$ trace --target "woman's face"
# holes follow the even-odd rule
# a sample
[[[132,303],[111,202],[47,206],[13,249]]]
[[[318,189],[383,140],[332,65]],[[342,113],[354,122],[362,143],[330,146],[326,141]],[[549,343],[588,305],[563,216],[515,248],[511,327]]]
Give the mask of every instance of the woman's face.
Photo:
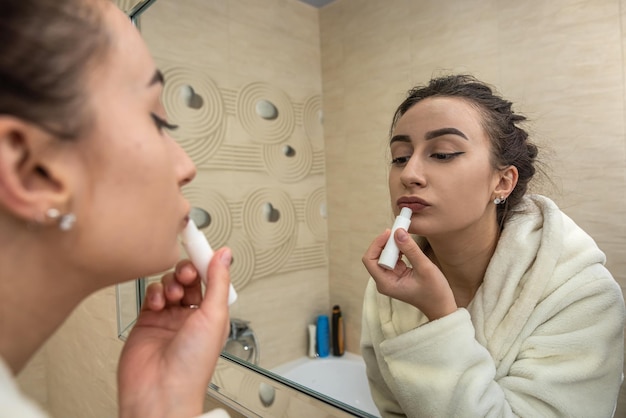
[[[408,110],[398,121],[392,135],[390,146],[392,161],[389,176],[389,184],[392,206],[396,216],[405,205],[413,210],[412,221],[409,232],[428,237],[441,236],[481,227],[488,222],[496,223],[495,206],[492,202],[499,176],[490,163],[490,141],[481,124],[482,120],[480,113],[464,99],[445,97],[434,97],[420,101]]]
[[[190,208],[180,189],[195,176],[195,166],[178,144],[170,137],[162,125],[167,118],[160,99],[164,82],[141,37],[124,14],[111,5],[106,7],[106,22],[112,35],[112,47],[107,56],[96,67],[87,85],[89,101],[95,121],[90,132],[76,143],[82,173],[70,206],[77,216],[77,230],[81,260],[75,261],[92,271],[94,266],[100,266],[101,272],[111,276],[111,282],[119,281],[121,273],[128,279],[165,270],[173,266],[179,257],[178,234],[184,228]]]

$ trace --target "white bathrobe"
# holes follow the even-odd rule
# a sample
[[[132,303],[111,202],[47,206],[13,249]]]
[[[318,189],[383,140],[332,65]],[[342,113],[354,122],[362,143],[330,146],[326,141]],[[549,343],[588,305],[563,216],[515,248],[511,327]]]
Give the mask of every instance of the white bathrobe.
[[[378,293],[371,278],[365,294],[361,345],[373,398],[384,417],[402,416],[443,418],[454,417],[609,417],[613,414],[622,378],[624,341],[624,299],[619,286],[604,266],[605,256],[590,237],[545,197],[535,195],[524,198],[525,213],[515,215],[506,224],[481,286],[467,309],[461,308],[446,317],[431,322],[415,307]]]

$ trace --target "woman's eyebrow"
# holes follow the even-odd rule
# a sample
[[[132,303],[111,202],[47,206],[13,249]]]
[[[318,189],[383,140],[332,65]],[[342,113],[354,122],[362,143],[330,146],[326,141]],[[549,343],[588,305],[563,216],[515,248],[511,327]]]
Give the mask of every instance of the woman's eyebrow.
[[[407,135],[396,135],[392,137],[390,141],[390,145],[394,143],[395,142],[400,142],[411,143],[411,140],[409,136]]]
[[[464,133],[457,129],[452,127],[447,127],[429,131],[425,135],[425,140],[431,140],[438,137],[446,135],[454,135],[459,136],[466,140],[469,140],[467,136]],[[409,135],[400,134],[392,137],[390,141],[390,145],[396,142],[412,143]]]
[[[461,137],[465,139],[465,140],[469,140],[467,136],[464,133],[457,129],[452,127],[445,127],[447,128],[442,128],[427,132],[424,139],[429,140],[436,138],[440,136],[449,135],[456,135]]]
[[[155,84],[159,83],[164,86],[165,81],[163,73],[158,69],[156,69],[156,70],[147,86],[150,87],[154,85]]]

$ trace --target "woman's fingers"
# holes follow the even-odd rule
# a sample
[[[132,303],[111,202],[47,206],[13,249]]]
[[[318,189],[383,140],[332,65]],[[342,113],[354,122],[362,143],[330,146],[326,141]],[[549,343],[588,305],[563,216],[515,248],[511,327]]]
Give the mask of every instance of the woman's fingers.
[[[228,330],[228,296],[230,281],[230,267],[232,256],[232,251],[228,248],[220,248],[214,255],[209,265],[207,273],[206,294],[199,308],[208,315],[216,319],[216,321],[223,321],[223,338],[226,338]]]
[[[158,311],[163,309],[167,306],[188,306],[193,305],[200,306],[203,302],[202,284],[200,276],[189,260],[182,260],[176,266],[174,271],[163,275],[160,282],[151,283],[146,290],[146,296],[143,309]],[[226,247],[217,251],[209,265],[207,274],[208,280],[207,286],[208,304],[218,307],[223,305],[227,306],[227,298],[230,281],[229,269],[232,256],[231,250]],[[222,297],[226,293],[226,298]]]
[[[385,245],[388,239],[390,234],[390,230],[386,229],[383,233],[376,237],[370,245],[362,257],[362,261],[369,273],[373,276],[373,269],[378,270],[379,267],[377,266],[378,260]]]
[[[170,306],[179,304],[182,299],[184,295],[185,291],[183,287],[178,281],[175,273],[168,273],[162,277],[161,282],[163,287],[166,304]]]
[[[174,272],[169,272],[162,276],[161,281],[152,283],[147,287],[145,300],[143,308],[155,311],[161,310],[168,306],[180,306],[199,305],[202,300],[202,289],[200,277],[198,273],[189,260],[182,260],[176,266]]]
[[[184,306],[197,305],[199,306],[202,300],[202,288],[200,275],[189,260],[183,260],[176,266],[175,273],[176,281],[183,291],[182,297],[178,302]]]
[[[180,261],[175,268],[175,272],[177,281],[184,286],[193,285],[195,281],[199,279],[199,274],[193,265],[190,260],[185,259]]]
[[[412,239],[407,231],[399,227],[395,232],[395,240],[399,250],[409,261],[414,268],[418,266],[422,265],[426,262],[430,263],[430,261],[416,242]]]
[[[142,310],[160,311],[165,308],[166,304],[166,300],[164,294],[164,288],[162,282],[154,282],[149,285],[146,290],[146,294],[144,302],[142,306]]]
[[[230,285],[230,265],[232,257],[232,253],[230,249],[225,247],[218,250],[215,254],[208,267],[207,276],[205,304],[227,305],[229,285]]]

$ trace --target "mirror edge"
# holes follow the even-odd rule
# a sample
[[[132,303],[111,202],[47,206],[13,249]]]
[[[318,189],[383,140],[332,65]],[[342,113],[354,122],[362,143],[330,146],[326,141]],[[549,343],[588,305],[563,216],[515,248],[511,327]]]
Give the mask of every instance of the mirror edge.
[[[138,26],[138,19],[142,13],[146,11],[156,0],[142,0],[133,7],[132,7],[128,13],[127,13],[133,25]]]
[[[290,402],[299,400],[298,407],[306,410],[300,410],[304,416],[321,416],[337,418],[349,417],[370,418],[376,418],[362,410],[361,410],[324,395],[265,369],[261,369],[241,359],[222,351],[215,371],[221,375],[218,379],[213,378],[206,392],[208,395],[238,412],[248,416],[257,416],[262,417],[261,413],[268,413],[272,416],[283,416],[284,411],[272,411],[272,405],[263,406],[258,397],[254,393],[244,399],[237,393],[232,392],[221,382],[227,374],[232,380],[227,383],[230,387],[241,388],[260,387],[264,384],[269,386],[280,395],[288,397],[290,401],[285,405],[281,405],[285,410],[289,410]],[[308,411],[315,415],[307,415]]]

